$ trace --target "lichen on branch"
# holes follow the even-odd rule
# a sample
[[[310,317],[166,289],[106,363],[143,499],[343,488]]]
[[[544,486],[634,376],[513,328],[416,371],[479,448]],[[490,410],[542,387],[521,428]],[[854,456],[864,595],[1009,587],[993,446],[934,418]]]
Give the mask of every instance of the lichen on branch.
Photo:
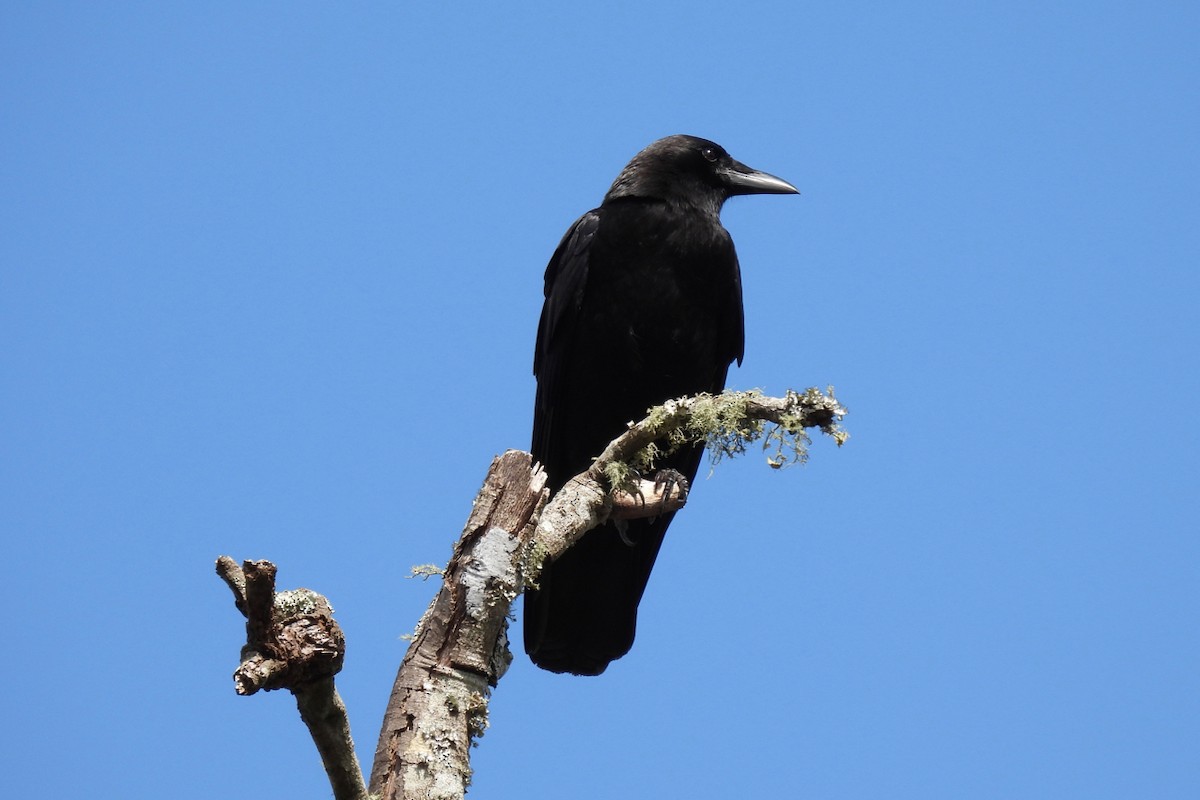
[[[817,428],[841,445],[849,436],[839,425],[846,412],[828,388],[768,397],[757,390],[685,397],[655,407],[608,446],[586,471],[573,477],[547,502],[546,475],[527,452],[510,451],[494,460],[446,569],[427,564],[413,569],[414,577],[442,576],[442,586],[421,621],[398,672],[378,742],[370,784],[373,798],[462,797],[470,780],[470,747],[486,728],[488,696],[511,662],[506,632],[510,604],[523,589],[535,585],[542,565],[559,557],[589,530],[611,519],[629,519],[677,510],[686,500],[686,488],[673,481],[640,481],[659,457],[683,446],[705,444],[713,461],[746,453],[748,445],[761,440],[772,468],[806,460],[810,429]],[[263,689],[289,686],[325,763],[336,798],[367,799],[344,708],[333,687],[333,670],[315,676],[294,666],[305,659],[280,658],[285,644],[328,667],[335,660],[339,669],[345,642],[338,631],[336,648],[317,647],[310,618],[320,612],[332,619],[327,600],[304,593],[274,592],[275,565],[265,562],[236,562],[223,556],[216,567],[234,594],[237,607],[248,617],[246,657],[267,676],[247,683]],[[620,490],[635,496],[626,504]],[[276,675],[287,675],[290,682],[277,681]]]
[[[594,475],[602,475],[613,489],[632,490],[638,477],[652,471],[657,460],[683,446],[705,444],[714,467],[723,458],[744,454],[749,444],[762,440],[768,463],[774,469],[793,463],[805,463],[811,441],[807,429],[818,428],[841,446],[849,436],[839,423],[847,412],[835,398],[833,388],[829,387],[824,392],[812,387],[801,393],[790,389],[783,398],[767,397],[760,390],[726,391],[716,395],[702,394],[672,400],[650,409],[642,422],[630,423],[629,430],[608,447],[591,468]]]

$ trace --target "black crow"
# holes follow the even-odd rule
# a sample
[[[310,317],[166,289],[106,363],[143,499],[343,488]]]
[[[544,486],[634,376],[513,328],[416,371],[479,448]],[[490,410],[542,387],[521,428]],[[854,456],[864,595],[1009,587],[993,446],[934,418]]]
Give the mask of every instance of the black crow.
[[[791,184],[733,160],[721,146],[701,138],[678,134],[656,141],[637,154],[616,178],[600,207],[585,214],[566,232],[545,272],[545,301],[539,324],[534,361],[537,382],[531,453],[546,469],[551,492],[588,466],[607,444],[654,405],[678,396],[723,390],[729,364],[743,357],[743,310],[739,267],[731,237],[718,218],[723,204],[731,195],[798,193]],[[634,641],[637,609],[672,513],[630,522],[623,532],[612,523],[593,530],[541,573],[538,589],[526,591],[524,630],[526,651],[537,666],[552,671],[595,676],[628,651]],[[658,465],[693,480],[702,455],[702,446],[678,451]]]

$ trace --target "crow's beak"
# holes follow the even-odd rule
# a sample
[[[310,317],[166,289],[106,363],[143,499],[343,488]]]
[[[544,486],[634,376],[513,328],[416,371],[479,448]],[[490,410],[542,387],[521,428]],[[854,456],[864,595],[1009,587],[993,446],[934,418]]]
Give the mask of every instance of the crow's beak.
[[[725,169],[721,170],[721,177],[729,188],[731,195],[766,194],[799,194],[798,190],[789,183],[777,177],[764,172],[758,171],[736,161],[732,161]]]

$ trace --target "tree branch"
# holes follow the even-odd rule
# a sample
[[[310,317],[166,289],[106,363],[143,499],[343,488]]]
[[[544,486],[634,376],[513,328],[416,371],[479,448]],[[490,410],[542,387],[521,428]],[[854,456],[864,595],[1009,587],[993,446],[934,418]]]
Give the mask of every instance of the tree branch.
[[[260,690],[290,689],[321,757],[336,800],[367,800],[366,787],[355,753],[346,710],[336,690],[333,677],[342,667],[346,643],[326,598],[307,589],[275,592],[276,566],[268,561],[244,561],[240,568],[230,556],[220,556],[215,568],[233,592],[236,606],[247,616],[247,642],[242,651],[242,662],[234,674],[236,693],[249,696]]]
[[[444,574],[443,586],[422,619],[401,665],[388,703],[369,784],[380,800],[462,798],[470,781],[469,750],[472,741],[487,729],[487,695],[512,662],[506,635],[508,610],[521,589],[521,565],[547,492],[545,474],[534,466],[528,453],[509,451],[494,460]]]
[[[421,621],[399,669],[385,715],[371,774],[371,796],[380,800],[427,800],[463,797],[470,781],[469,748],[488,726],[488,696],[512,661],[506,633],[510,605],[546,562],[558,558],[588,531],[609,519],[648,516],[681,508],[686,501],[686,489],[639,480],[662,452],[703,442],[715,459],[744,453],[747,444],[763,439],[773,468],[807,459],[808,429],[818,428],[842,444],[847,436],[838,425],[846,411],[831,394],[814,389],[773,399],[758,392],[732,392],[683,398],[658,406],[611,443],[586,471],[572,478],[547,502],[546,476],[527,453],[512,450],[494,459],[443,576],[443,584]],[[243,567],[223,556],[216,568],[233,592],[237,606],[247,617],[247,642],[236,678],[239,694],[287,686],[293,693],[321,754],[338,800],[366,798],[344,708],[333,687],[333,675],[340,669],[345,646],[325,598],[305,590],[274,593],[274,566],[267,562],[244,562]]]
[[[676,399],[650,409],[644,420],[630,424],[628,430],[610,443],[587,470],[568,481],[546,506],[539,522],[525,579],[535,581],[543,563],[557,559],[583,535],[615,513],[606,486],[614,487],[613,495],[637,495],[634,481],[639,472],[652,468],[655,455],[681,446],[704,442],[715,460],[744,453],[748,444],[765,438],[764,449],[775,448],[767,463],[775,468],[807,460],[808,429],[815,428],[832,437],[839,446],[849,437],[839,424],[847,412],[829,389],[825,392],[812,388],[802,393],[789,390],[784,397],[767,397],[756,391],[704,394]],[[660,440],[669,443],[664,449],[656,444]]]

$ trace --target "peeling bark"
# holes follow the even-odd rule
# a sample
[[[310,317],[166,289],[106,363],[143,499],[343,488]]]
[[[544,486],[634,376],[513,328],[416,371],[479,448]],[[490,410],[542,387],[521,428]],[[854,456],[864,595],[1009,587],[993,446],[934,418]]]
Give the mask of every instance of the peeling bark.
[[[534,467],[529,454],[511,450],[494,460],[447,568],[441,590],[422,619],[414,639],[400,667],[387,708],[372,770],[370,789],[383,800],[438,800],[463,797],[470,780],[469,747],[487,728],[487,697],[511,662],[506,635],[508,609],[521,589],[521,565],[546,494],[544,473]]]

